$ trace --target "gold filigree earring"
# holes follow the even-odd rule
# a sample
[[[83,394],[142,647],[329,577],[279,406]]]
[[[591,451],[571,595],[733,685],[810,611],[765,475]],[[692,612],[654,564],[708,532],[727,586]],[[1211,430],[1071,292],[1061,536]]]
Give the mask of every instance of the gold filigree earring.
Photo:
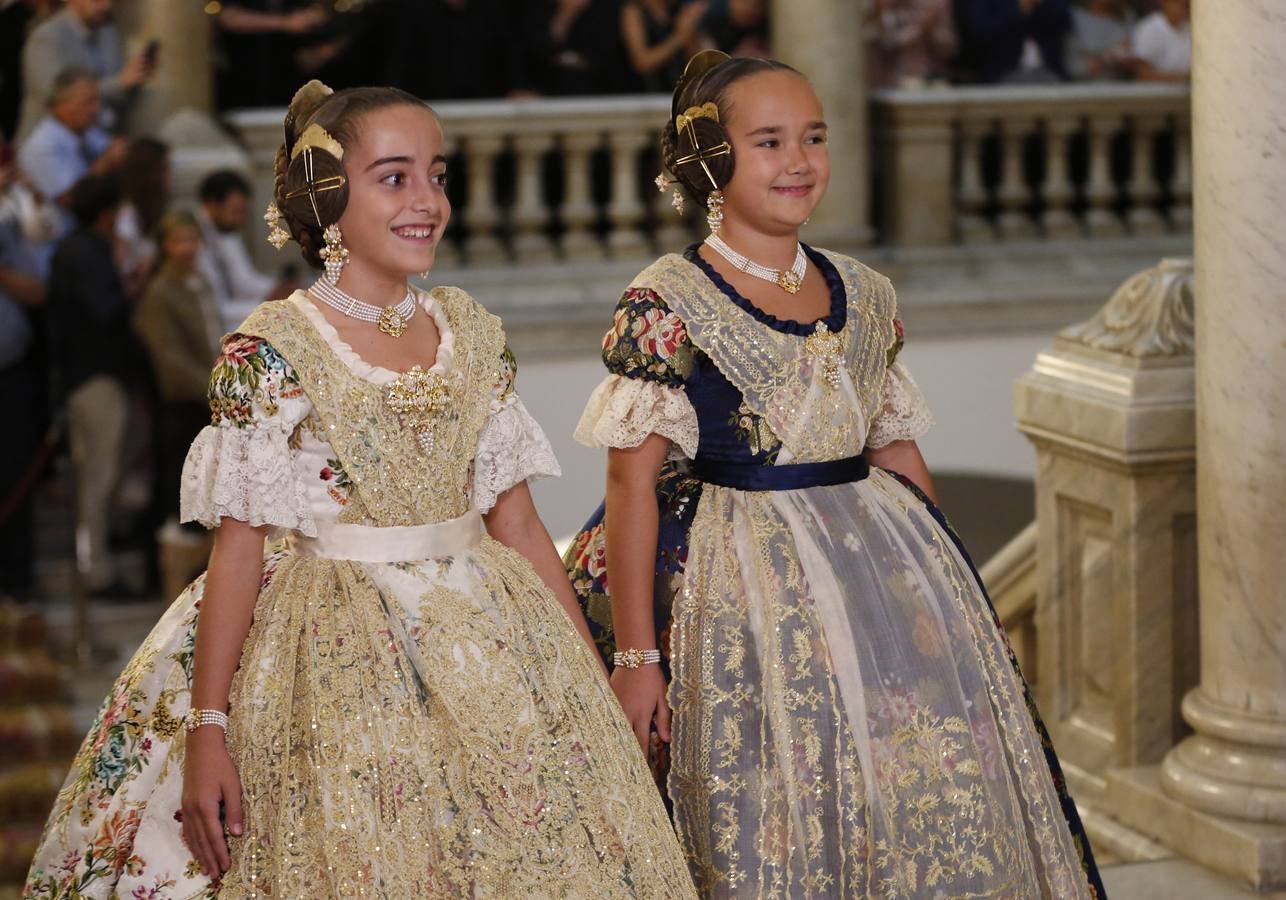
[[[269,244],[279,251],[290,239],[289,233],[282,228],[280,223],[283,217],[275,203],[270,201],[262,218],[270,229],[266,238]]]
[[[724,201],[724,197],[721,191],[716,189],[709,194],[707,198],[707,223],[712,234],[717,234],[723,222],[723,217],[722,208]]]
[[[330,284],[337,285],[343,268],[348,264],[349,251],[342,243],[342,233],[337,223],[332,223],[323,230],[323,238],[326,244],[318,254],[324,263],[325,277]]]
[[[677,180],[670,177],[662,171],[656,178],[654,182],[659,192],[663,194],[669,187],[674,186],[671,203],[679,215],[683,215],[685,211],[685,207],[684,198]]]

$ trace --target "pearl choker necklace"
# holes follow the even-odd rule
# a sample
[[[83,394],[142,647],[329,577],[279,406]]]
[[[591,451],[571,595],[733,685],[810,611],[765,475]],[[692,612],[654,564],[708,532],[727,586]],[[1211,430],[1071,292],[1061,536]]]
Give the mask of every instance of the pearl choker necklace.
[[[415,297],[409,286],[405,298],[394,306],[382,307],[364,302],[339,289],[324,279],[318,279],[309,289],[313,296],[340,312],[346,316],[377,325],[380,332],[397,339],[405,332],[417,308]]]
[[[704,243],[740,270],[750,275],[776,284],[788,293],[793,295],[799,291],[806,272],[807,260],[802,245],[797,242],[797,249],[794,262],[790,269],[782,270],[773,269],[754,262],[742,254],[734,250],[718,235],[712,233]]]

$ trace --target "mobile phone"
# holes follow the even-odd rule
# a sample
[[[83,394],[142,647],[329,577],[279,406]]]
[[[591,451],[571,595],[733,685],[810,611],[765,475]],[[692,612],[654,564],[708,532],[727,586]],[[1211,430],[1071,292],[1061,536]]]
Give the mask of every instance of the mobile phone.
[[[149,64],[155,64],[159,51],[160,43],[158,39],[153,38],[144,46],[143,55]]]

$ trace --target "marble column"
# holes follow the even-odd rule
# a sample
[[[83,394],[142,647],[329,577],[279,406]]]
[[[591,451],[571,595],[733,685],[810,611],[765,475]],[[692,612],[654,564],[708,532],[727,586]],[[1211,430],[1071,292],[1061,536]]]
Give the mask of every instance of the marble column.
[[[823,104],[830,135],[831,179],[827,195],[804,230],[804,240],[841,249],[866,243],[870,239],[869,200],[868,94],[866,89],[861,21],[862,5],[849,0],[774,0],[770,3],[772,55],[798,69],[811,80]]]
[[[1184,699],[1183,716],[1196,732],[1169,751],[1158,772],[1120,773],[1113,794],[1121,800],[1119,816],[1201,863],[1243,878],[1259,889],[1286,886],[1286,551],[1286,430],[1278,419],[1286,404],[1286,247],[1280,222],[1286,213],[1286,18],[1286,8],[1277,0],[1249,0],[1234,4],[1202,0],[1194,5],[1194,83],[1193,98],[1197,304],[1197,483],[1200,646],[1200,682]]]
[[[148,118],[159,118],[175,109],[188,108],[204,112],[211,112],[213,67],[212,48],[212,18],[201,3],[166,0],[126,0],[117,4],[116,14],[126,35],[128,53],[133,55],[154,39],[158,42],[157,70],[147,89],[155,96],[147,105],[156,109]]]
[[[1278,0],[1249,0],[1236,4],[1196,3],[1196,69],[1193,94],[1198,302],[1198,486],[1202,683],[1185,699],[1184,714],[1197,733],[1171,752],[1163,769],[1163,783],[1170,794],[1201,810],[1248,820],[1286,824],[1286,532],[1286,430],[1276,416],[1286,409],[1286,308],[1281,291],[1286,281],[1286,245],[1280,225],[1286,208],[1286,10]]]

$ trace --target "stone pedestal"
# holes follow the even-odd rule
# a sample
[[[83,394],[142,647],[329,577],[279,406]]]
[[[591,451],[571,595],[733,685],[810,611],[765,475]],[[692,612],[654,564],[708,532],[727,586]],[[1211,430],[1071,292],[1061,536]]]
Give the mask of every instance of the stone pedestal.
[[[1282,300],[1286,255],[1280,223],[1286,204],[1286,10],[1276,0],[1250,0],[1237,4],[1194,3],[1194,148],[1197,290],[1197,416],[1200,601],[1200,684],[1183,702],[1183,716],[1196,732],[1174,748],[1159,768],[1112,774],[1113,814],[1195,860],[1263,888],[1286,887],[1286,546],[1286,430],[1278,419],[1286,404],[1286,305]]]
[[[869,162],[867,101],[860,5],[848,0],[771,0],[772,55],[798,69],[810,79],[820,97],[829,129],[831,177],[827,195],[804,230],[804,239],[823,246],[846,247],[869,242]]]
[[[1196,680],[1195,465],[1191,263],[1186,260],[1167,260],[1127,281],[1097,317],[1061,332],[1052,350],[1039,355],[1032,371],[1017,383],[1016,409],[1019,427],[1037,448],[1038,598],[1035,620],[1040,671],[1037,687],[1041,709],[1079,800],[1101,797],[1107,768],[1158,762],[1182,732],[1179,701]]]

